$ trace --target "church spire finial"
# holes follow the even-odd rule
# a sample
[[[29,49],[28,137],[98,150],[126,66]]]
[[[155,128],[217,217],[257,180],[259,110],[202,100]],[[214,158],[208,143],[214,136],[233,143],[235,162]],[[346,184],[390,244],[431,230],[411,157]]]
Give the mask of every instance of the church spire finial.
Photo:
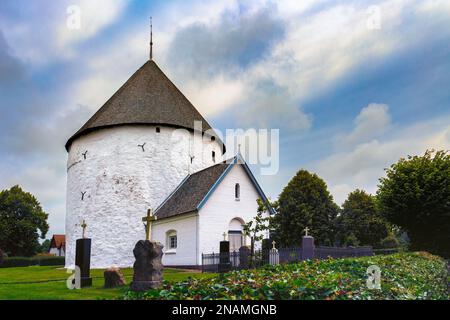
[[[154,59],[153,58],[153,48],[152,33],[152,17],[150,17],[150,60]]]

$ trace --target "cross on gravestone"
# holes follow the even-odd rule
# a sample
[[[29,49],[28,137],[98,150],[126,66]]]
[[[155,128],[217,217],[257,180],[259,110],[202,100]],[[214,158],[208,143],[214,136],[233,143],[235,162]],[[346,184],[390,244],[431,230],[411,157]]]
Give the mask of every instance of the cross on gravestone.
[[[223,233],[224,241],[227,241],[226,237],[227,235],[227,233],[225,232]]]
[[[308,231],[310,230],[307,226],[304,230],[305,232],[305,236],[308,236]]]
[[[86,222],[85,221],[84,219],[81,225],[80,225],[82,228],[82,238],[85,239],[85,230],[87,226]]]
[[[147,214],[146,216],[142,218],[142,221],[147,223],[144,223],[146,231],[146,240],[150,240],[151,238],[151,226],[152,222],[157,220],[157,218],[153,213],[152,209],[148,209]]]

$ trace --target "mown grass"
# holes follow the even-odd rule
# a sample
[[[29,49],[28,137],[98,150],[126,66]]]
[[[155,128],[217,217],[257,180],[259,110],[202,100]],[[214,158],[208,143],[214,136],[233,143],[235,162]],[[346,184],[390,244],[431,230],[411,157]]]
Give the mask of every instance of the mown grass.
[[[90,271],[93,278],[93,286],[89,288],[85,288],[78,290],[69,290],[66,286],[66,280],[70,275],[63,267],[47,266],[32,266],[30,267],[4,268],[0,269],[0,300],[53,300],[57,299],[78,300],[114,299],[121,296],[128,290],[128,286],[110,289],[104,289],[103,270],[98,269]],[[190,277],[198,279],[215,276],[212,274],[204,274],[176,269],[164,269],[164,279],[170,282],[174,282],[183,281]],[[128,284],[131,282],[133,272],[132,268],[121,269]]]

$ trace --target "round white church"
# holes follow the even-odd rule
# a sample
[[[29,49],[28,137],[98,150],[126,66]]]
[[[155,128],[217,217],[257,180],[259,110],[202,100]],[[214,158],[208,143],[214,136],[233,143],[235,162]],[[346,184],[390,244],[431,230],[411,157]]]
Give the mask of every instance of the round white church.
[[[66,249],[66,267],[73,268],[75,259],[75,240],[82,237],[82,221],[87,222],[86,237],[92,238],[91,259],[91,268],[106,268],[111,266],[128,267],[134,263],[133,248],[137,241],[146,237],[142,219],[150,207],[154,210],[157,220],[152,223],[151,239],[163,243],[163,263],[167,266],[178,266],[193,267],[201,265],[201,253],[219,252],[219,245],[225,231],[230,241],[231,250],[237,250],[248,241],[242,233],[242,226],[256,215],[258,198],[267,199],[247,165],[239,155],[223,162],[224,146],[211,127],[197,110],[166,76],[153,60],[149,60],[131,76],[128,81],[65,143],[68,152],[67,173]]]

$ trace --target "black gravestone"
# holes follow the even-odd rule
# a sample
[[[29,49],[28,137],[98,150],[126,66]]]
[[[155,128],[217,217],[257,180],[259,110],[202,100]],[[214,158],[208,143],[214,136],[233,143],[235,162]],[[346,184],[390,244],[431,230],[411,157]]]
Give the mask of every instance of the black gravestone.
[[[262,245],[261,250],[262,248],[262,254],[263,264],[268,264],[269,262],[269,258],[270,250],[272,247],[272,243],[271,245],[272,240],[268,238],[266,238],[262,240]]]
[[[223,273],[227,272],[231,270],[230,255],[230,246],[229,241],[221,241],[220,243],[220,247],[219,262],[218,271],[219,273]]]
[[[251,251],[249,247],[247,246],[241,246],[239,250],[239,268],[242,269],[248,269],[250,265],[250,257]]]
[[[80,287],[87,287],[92,286],[92,279],[90,276],[90,268],[91,246],[91,239],[82,238],[84,239],[76,239],[76,250],[75,265],[80,268]]]

